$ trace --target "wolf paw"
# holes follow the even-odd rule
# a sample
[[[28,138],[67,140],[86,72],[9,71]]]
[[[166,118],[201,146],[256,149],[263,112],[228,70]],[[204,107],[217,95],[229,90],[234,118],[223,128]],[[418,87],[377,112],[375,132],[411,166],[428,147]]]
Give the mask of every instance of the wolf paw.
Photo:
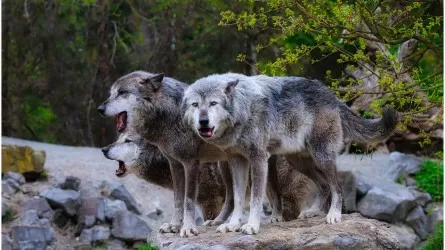
[[[330,210],[326,217],[326,220],[328,224],[335,224],[339,222],[341,222],[341,213],[340,211],[335,209],[336,210]]]
[[[298,217],[298,219],[302,219],[315,217],[320,215],[321,214],[320,211],[312,210],[305,210],[307,211],[302,211]]]
[[[250,235],[255,234],[257,234],[259,231],[259,225],[246,224],[241,227],[241,229],[242,233]]]
[[[160,233],[178,233],[180,229],[180,225],[177,225],[169,223],[166,223],[162,225],[159,230]]]
[[[216,226],[220,225],[225,221],[213,220],[208,220],[204,222],[203,225],[204,226]]]
[[[270,223],[273,223],[282,222],[283,220],[282,216],[276,216],[272,215],[270,219]]]
[[[180,232],[180,236],[184,238],[185,238],[193,236],[197,236],[198,234],[198,230],[194,227],[188,228],[182,227],[184,228],[181,228]]]
[[[226,224],[221,224],[217,229],[216,231],[220,233],[224,233],[231,232],[239,231],[241,225],[240,224],[236,224],[224,223]]]

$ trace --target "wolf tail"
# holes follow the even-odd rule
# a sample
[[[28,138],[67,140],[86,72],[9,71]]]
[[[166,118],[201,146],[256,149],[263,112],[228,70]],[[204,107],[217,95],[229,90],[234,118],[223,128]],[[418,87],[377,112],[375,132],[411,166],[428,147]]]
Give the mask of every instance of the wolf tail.
[[[385,108],[383,111],[383,117],[376,119],[366,119],[362,118],[352,111],[349,107],[345,105],[341,105],[340,108],[344,137],[350,140],[357,142],[376,142],[384,139],[388,137],[395,128],[398,121],[397,113],[394,109],[390,108]]]

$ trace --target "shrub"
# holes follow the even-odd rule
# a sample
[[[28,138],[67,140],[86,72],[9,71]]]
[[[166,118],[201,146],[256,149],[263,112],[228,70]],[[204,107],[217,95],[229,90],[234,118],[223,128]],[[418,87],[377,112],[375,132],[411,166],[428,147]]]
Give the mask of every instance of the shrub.
[[[425,245],[420,249],[425,250],[434,250],[443,249],[443,225],[442,223],[438,225],[437,225],[435,230],[433,234],[432,234],[428,237],[426,245]]]
[[[150,242],[145,245],[139,247],[138,250],[158,250],[160,249],[156,246],[153,246]]]
[[[423,163],[422,169],[415,175],[416,182],[419,188],[424,191],[429,193],[434,201],[439,201],[443,200],[443,164],[435,161],[428,160]]]

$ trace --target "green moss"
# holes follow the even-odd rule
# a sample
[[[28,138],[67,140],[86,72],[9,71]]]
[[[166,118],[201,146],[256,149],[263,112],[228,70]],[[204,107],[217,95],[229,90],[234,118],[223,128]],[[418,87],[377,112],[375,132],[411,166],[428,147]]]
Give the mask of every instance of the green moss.
[[[5,215],[3,216],[2,217],[2,223],[6,223],[14,220],[15,218],[16,213],[10,206],[6,211]]]
[[[150,242],[145,245],[139,247],[138,250],[158,250],[160,249],[156,246],[153,246]]]
[[[439,250],[443,249],[443,224],[439,224],[435,229],[434,233],[430,235],[427,241],[426,245],[425,245],[420,249],[425,250]]]
[[[434,201],[439,201],[443,200],[443,164],[440,162],[428,160],[423,163],[422,169],[415,175],[415,179],[418,187],[424,191],[429,193]]]

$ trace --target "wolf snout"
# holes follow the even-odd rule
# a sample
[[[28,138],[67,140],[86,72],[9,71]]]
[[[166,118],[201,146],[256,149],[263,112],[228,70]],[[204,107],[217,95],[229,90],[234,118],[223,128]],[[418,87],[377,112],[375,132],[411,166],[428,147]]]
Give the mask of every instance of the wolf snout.
[[[97,110],[100,114],[104,115],[105,111],[105,109],[106,109],[104,105],[103,104],[101,105],[97,108]]]

